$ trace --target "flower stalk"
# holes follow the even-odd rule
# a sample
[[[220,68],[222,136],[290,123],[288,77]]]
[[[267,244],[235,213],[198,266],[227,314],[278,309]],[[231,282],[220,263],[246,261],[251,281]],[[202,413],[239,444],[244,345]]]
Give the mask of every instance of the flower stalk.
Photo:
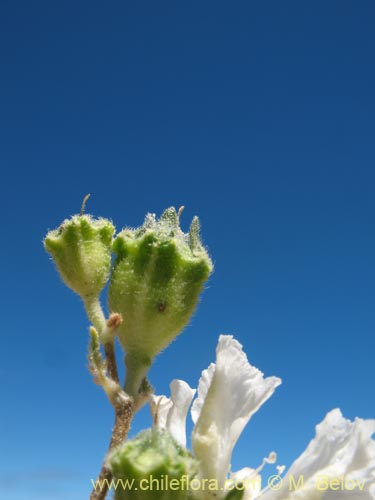
[[[124,442],[128,434],[134,414],[134,401],[130,398],[126,400],[119,399],[115,407],[115,420],[108,449],[106,456],[107,456],[116,448]],[[96,486],[93,489],[90,495],[90,500],[104,500],[108,492],[110,482],[112,478],[112,472],[105,460],[102,465],[102,467],[95,483]]]

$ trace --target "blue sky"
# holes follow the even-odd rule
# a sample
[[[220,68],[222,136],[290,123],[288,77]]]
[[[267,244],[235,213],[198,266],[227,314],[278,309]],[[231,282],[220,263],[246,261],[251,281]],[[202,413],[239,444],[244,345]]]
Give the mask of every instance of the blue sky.
[[[186,230],[193,215],[200,215],[205,240],[216,266],[190,327],[160,356],[150,374],[157,393],[166,392],[171,378],[182,378],[195,386],[201,371],[213,360],[218,334],[231,333],[242,342],[251,362],[267,374],[280,376],[284,383],[251,421],[236,448],[232,467],[256,466],[271,449],[279,452],[279,462],[289,464],[305,447],[325,413],[338,405],[347,417],[374,417],[374,316],[375,280],[374,187],[375,45],[373,1],[199,2],[164,1],[118,2],[54,2],[3,1],[0,7],[0,160],[2,176],[0,204],[3,215],[2,270],[2,340],[0,428],[0,485],[7,500],[87,499],[91,477],[95,477],[106,448],[113,414],[103,394],[92,382],[86,367],[87,324],[79,298],[61,284],[41,242],[46,232],[77,211],[86,192],[92,194],[87,210],[95,215],[112,218],[117,227],[140,225],[147,210],[159,214],[169,205],[187,206],[181,222]],[[149,413],[144,409],[133,424],[132,435],[150,425]]]

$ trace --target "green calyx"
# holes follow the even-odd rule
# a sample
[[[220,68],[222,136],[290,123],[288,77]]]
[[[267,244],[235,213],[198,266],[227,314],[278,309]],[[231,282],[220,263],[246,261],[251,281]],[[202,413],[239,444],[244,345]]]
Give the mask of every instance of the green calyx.
[[[196,474],[198,469],[198,463],[187,450],[177,444],[168,431],[162,431],[155,429],[150,429],[140,433],[137,437],[128,441],[112,452],[107,460],[107,464],[113,474],[114,482],[114,500],[121,500],[185,500],[190,499],[189,484]]]
[[[97,296],[103,288],[108,280],[111,267],[111,254],[112,242],[115,229],[112,223],[108,220],[103,218],[95,219],[89,215],[76,215],[66,220],[57,229],[49,232],[44,241],[44,247],[52,257],[61,276],[66,285],[85,299]]]
[[[154,356],[164,348],[178,335],[188,322],[196,306],[201,291],[213,268],[212,263],[200,240],[198,217],[194,218],[187,234],[183,233],[179,224],[179,215],[173,207],[166,210],[157,221],[154,214],[148,214],[143,225],[136,229],[124,229],[114,241],[113,250],[117,256],[109,288],[109,306],[111,311],[120,313],[124,320],[117,333],[120,341],[127,355],[126,360],[127,365],[135,373],[133,387],[126,388],[132,393],[149,367]]]

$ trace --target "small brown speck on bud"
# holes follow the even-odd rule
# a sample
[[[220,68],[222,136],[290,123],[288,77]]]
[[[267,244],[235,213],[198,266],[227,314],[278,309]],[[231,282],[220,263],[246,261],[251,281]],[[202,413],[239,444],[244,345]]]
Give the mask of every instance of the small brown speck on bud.
[[[121,325],[122,321],[123,321],[121,315],[118,313],[112,313],[109,318],[107,322],[107,327],[113,329],[114,329]]]

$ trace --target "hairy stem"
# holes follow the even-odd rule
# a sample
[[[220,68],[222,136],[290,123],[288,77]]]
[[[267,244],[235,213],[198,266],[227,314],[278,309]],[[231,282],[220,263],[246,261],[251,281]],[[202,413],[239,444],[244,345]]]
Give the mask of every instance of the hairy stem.
[[[150,358],[139,356],[134,353],[127,353],[125,357],[126,372],[126,376],[124,390],[128,394],[136,400],[138,399],[139,395],[139,390],[143,381],[147,375],[147,373],[150,368],[152,362]]]
[[[101,336],[106,327],[106,322],[104,314],[98,296],[88,296],[83,298],[85,308],[87,315],[89,319],[97,330],[100,336]]]
[[[99,346],[99,337],[103,343],[106,361],[106,365],[109,378],[119,386],[119,378],[116,360],[115,348],[113,335],[116,328],[122,321],[121,316],[117,314],[112,314],[107,322],[106,320],[98,297],[88,297],[84,299],[86,311],[89,318],[98,332],[93,338],[97,340],[97,355],[101,360]],[[115,410],[115,420],[108,449],[106,456],[117,446],[123,442],[126,438],[135,412],[134,400],[121,391],[115,396],[110,398]],[[103,464],[90,496],[90,500],[103,500],[107,495],[112,477],[112,473],[106,465],[106,459]]]
[[[111,379],[118,383],[119,383],[119,378],[115,354],[114,342],[113,340],[105,343],[104,345],[105,357],[106,355],[108,373]]]
[[[132,399],[119,401],[115,409],[115,422],[112,431],[110,442],[108,449],[107,454],[118,445],[124,441],[129,431],[132,419],[134,415],[134,403]],[[105,461],[104,461],[100,472],[90,496],[90,500],[104,500],[109,490],[112,474],[106,465]]]

